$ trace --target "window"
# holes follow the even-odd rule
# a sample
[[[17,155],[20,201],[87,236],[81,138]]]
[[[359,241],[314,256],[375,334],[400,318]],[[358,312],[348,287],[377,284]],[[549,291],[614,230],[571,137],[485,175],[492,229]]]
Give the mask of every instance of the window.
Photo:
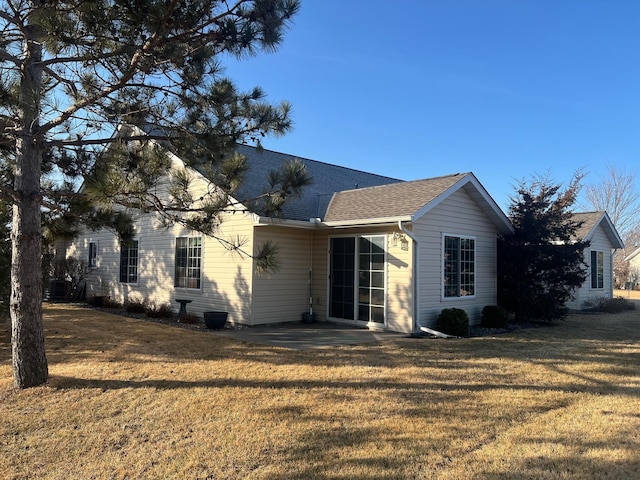
[[[129,242],[121,242],[120,265],[120,283],[137,283],[138,279],[138,240],[133,240]]]
[[[475,295],[475,239],[468,237],[444,236],[443,253],[443,283],[444,297],[449,298]]]
[[[89,268],[93,269],[97,268],[97,259],[98,243],[96,242],[89,242],[88,263]]]
[[[358,320],[379,323],[384,323],[385,297],[385,246],[386,238],[382,236],[359,237],[358,248],[359,252],[358,271]]]
[[[201,289],[202,244],[202,239],[199,237],[180,237],[176,238],[175,257],[175,279],[174,286],[178,288],[184,288]]]
[[[602,289],[604,286],[604,253],[601,251],[591,251],[591,288],[596,289]]]
[[[331,238],[330,245],[330,278],[331,282],[330,293],[330,317],[353,320],[354,318],[355,267],[356,261],[356,245],[354,237],[342,237],[338,238]]]

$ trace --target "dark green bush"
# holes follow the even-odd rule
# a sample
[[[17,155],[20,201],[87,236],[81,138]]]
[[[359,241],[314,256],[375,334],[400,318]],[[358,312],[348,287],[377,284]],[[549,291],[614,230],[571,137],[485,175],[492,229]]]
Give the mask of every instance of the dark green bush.
[[[462,337],[468,337],[470,333],[469,328],[469,318],[465,310],[454,308],[449,308],[447,309],[443,309],[438,318],[438,330],[449,335],[452,335]]]
[[[481,326],[488,328],[503,328],[507,325],[508,317],[506,310],[499,306],[491,305],[487,305],[482,309]]]

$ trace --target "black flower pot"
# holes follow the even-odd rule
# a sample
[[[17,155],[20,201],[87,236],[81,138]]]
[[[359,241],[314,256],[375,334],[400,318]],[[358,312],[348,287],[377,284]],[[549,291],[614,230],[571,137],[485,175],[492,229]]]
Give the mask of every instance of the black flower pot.
[[[315,319],[315,314],[307,312],[303,312],[305,313],[302,313],[302,322],[305,323],[313,323]]]
[[[211,311],[209,312],[204,312],[204,321],[207,328],[216,330],[224,328],[228,316],[228,312]]]

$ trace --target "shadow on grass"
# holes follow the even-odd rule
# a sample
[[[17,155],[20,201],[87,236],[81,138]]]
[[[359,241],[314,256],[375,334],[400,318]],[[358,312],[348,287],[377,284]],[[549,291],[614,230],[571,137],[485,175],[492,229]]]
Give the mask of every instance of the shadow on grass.
[[[523,383],[509,383],[489,382],[483,383],[451,382],[444,378],[431,377],[422,381],[407,382],[378,380],[366,381],[357,378],[352,381],[310,380],[263,380],[236,378],[212,378],[208,380],[196,380],[150,379],[146,380],[132,379],[100,379],[69,377],[62,375],[51,375],[49,385],[58,389],[99,389],[105,391],[110,390],[133,389],[180,390],[200,388],[212,389],[231,388],[282,390],[301,389],[305,390],[323,389],[329,392],[337,392],[352,389],[367,391],[386,392],[406,402],[412,402],[412,393],[419,392],[414,401],[423,402],[425,393],[429,392],[431,401],[454,401],[475,392],[489,392],[502,389],[510,391],[539,392],[555,392],[569,394],[577,393],[600,394],[616,394],[640,397],[640,386],[612,385],[607,383],[577,386],[571,382],[565,385],[535,385]],[[442,393],[444,398],[439,398]]]
[[[94,318],[91,310],[61,307],[47,310],[45,326],[47,338],[47,354],[51,364],[80,363],[90,360],[105,363],[123,361],[137,363],[233,360],[278,366],[344,367],[417,368],[419,378],[405,384],[377,382],[375,388],[405,389],[418,384],[421,388],[449,390],[454,389],[548,389],[566,392],[605,392],[614,391],[635,396],[640,396],[639,384],[627,381],[640,375],[640,339],[637,315],[590,315],[575,317],[551,327],[518,331],[500,336],[453,340],[404,338],[380,343],[302,351],[242,342],[203,332],[178,329],[168,326],[110,315]],[[257,382],[240,379],[212,380],[198,384],[168,380],[77,380],[81,388],[155,388],[160,389],[201,387],[250,386],[265,388],[317,387],[325,382],[301,381]],[[533,385],[523,383],[518,371],[500,368],[510,360],[537,366],[562,375],[564,383]],[[482,384],[451,384],[450,377],[456,371],[465,371],[476,368],[482,371]],[[575,366],[585,362],[597,365],[597,372],[593,368],[584,374]],[[349,382],[329,384],[337,388],[354,386]],[[72,389],[75,381],[71,379],[63,383]],[[593,373],[603,373],[597,378]]]

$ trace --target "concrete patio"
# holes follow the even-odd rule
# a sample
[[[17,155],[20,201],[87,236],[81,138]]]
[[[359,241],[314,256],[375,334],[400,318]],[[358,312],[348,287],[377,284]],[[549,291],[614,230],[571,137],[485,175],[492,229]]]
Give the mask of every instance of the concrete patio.
[[[298,350],[313,349],[378,342],[395,338],[400,338],[408,335],[394,332],[375,331],[323,322],[319,322],[308,324],[300,322],[242,328],[238,329],[227,329],[209,332],[244,342],[275,346]]]

